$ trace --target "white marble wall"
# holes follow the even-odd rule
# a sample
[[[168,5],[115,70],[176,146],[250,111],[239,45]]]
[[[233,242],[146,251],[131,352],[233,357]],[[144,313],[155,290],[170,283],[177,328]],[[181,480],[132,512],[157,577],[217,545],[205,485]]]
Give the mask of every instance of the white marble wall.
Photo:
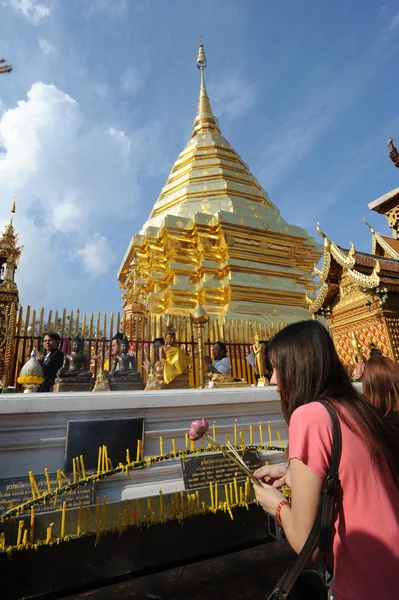
[[[259,422],[263,423],[264,442],[268,441],[267,422],[271,423],[274,444],[278,445],[277,430],[286,442],[287,428],[281,412],[280,401],[274,387],[266,388],[243,387],[230,389],[151,391],[96,393],[0,394],[0,479],[27,475],[30,469],[35,473],[43,473],[46,466],[52,473],[63,467],[67,425],[68,420],[82,420],[145,417],[145,455],[159,454],[159,436],[163,437],[164,452],[172,450],[171,439],[175,439],[177,448],[185,448],[185,435],[192,420],[201,417],[207,418],[210,423],[216,422],[217,440],[224,443],[226,432],[233,440],[233,425],[236,419],[237,429],[246,431],[246,442],[249,442],[249,424],[253,425],[253,443],[259,442]],[[148,469],[141,470],[128,478],[115,476],[101,483],[101,487],[110,499],[114,496],[112,491],[123,486],[122,497],[148,495],[155,485],[158,493],[160,480],[164,491],[183,489],[179,459]],[[139,483],[141,490],[135,489]]]

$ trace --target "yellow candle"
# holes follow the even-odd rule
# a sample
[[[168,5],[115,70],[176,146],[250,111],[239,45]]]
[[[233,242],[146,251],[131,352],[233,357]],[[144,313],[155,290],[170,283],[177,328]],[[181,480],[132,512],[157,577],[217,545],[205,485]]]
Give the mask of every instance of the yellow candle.
[[[73,458],[73,481],[75,484],[77,480],[76,465],[76,460],[77,459]]]
[[[80,466],[79,459],[77,456],[75,459],[77,475],[77,480],[80,480],[81,478],[81,471]]]
[[[88,509],[87,507],[86,512],[86,533],[89,533],[90,529],[91,512],[89,507]]]
[[[272,435],[271,425],[269,421],[268,423],[268,427],[269,441],[269,446],[271,447],[273,446]]]
[[[239,491],[239,504],[242,506],[244,503],[243,493],[243,489],[242,486],[240,486]]]
[[[225,499],[227,504],[228,507],[229,505],[229,495],[228,486],[226,483],[224,486],[225,495]]]
[[[235,503],[238,504],[239,502],[238,487],[237,480],[238,479],[234,478],[234,487]]]
[[[25,521],[21,520],[18,525],[17,546],[18,546],[21,544],[23,531],[24,526],[24,522]]]
[[[216,441],[216,427],[215,422],[213,422],[212,429],[212,435],[214,440]]]
[[[206,505],[205,501],[202,501],[202,511],[205,515],[206,511]]]
[[[189,447],[189,436],[187,432],[186,432],[185,437],[185,439],[186,449],[190,448]]]
[[[136,461],[137,463],[138,461],[139,463],[141,454],[140,449],[140,440],[138,440],[137,443]]]
[[[237,425],[235,421],[234,426],[234,445],[237,445]]]
[[[156,515],[155,511],[153,511],[151,517],[151,522],[154,523],[157,521]]]
[[[284,443],[282,439],[282,437],[279,431],[278,430],[277,435],[278,439],[281,447],[284,448]]]
[[[22,543],[25,547],[26,546],[28,542],[28,531],[29,530],[25,529],[23,534],[23,538]]]
[[[1,550],[5,550],[6,544],[5,532],[2,532],[0,535],[0,548]]]
[[[62,480],[61,471],[59,468],[57,471],[57,480],[58,488],[61,489],[62,485]]]
[[[176,457],[176,450],[175,439],[172,439],[172,451],[174,456]]]
[[[229,499],[231,505],[232,503],[233,505],[233,482],[230,482],[229,487],[230,501]]]
[[[80,464],[82,476],[85,480],[86,476],[85,470],[83,457],[81,454],[80,457]]]
[[[33,481],[33,475],[32,471],[29,471],[29,477],[31,486],[32,496],[33,501],[36,497],[36,492],[35,487]]]
[[[98,456],[98,462],[97,471],[97,475],[100,474],[101,467],[102,461],[102,447],[99,447]]]
[[[61,531],[61,538],[62,540],[65,536],[65,529],[66,511],[66,502],[64,499],[62,507]]]
[[[190,450],[193,451],[195,450],[195,442],[194,440],[190,440]]]
[[[259,432],[260,444],[264,445],[263,444],[263,434],[262,423],[260,423],[259,426]]]
[[[45,469],[45,474],[47,485],[48,491],[50,494],[51,490],[51,485],[49,473],[47,466]]]
[[[161,489],[159,493],[160,509],[160,519],[162,523],[164,520],[164,513],[163,500],[163,496],[162,491]]]
[[[210,490],[210,494],[211,506],[213,510],[214,508],[214,497],[213,484],[211,483],[209,484]]]
[[[249,434],[250,446],[254,445],[253,444],[253,430],[252,423],[249,428]]]
[[[126,449],[126,462],[128,465],[131,464],[130,455],[130,450],[128,449]]]
[[[205,447],[205,441],[203,436],[201,439],[201,446],[203,450]]]
[[[195,493],[196,498],[196,502],[198,511],[200,510],[200,505],[199,492],[197,489]]]
[[[216,481],[215,484],[215,508],[217,511],[219,503],[218,498],[218,485]]]
[[[163,439],[160,435],[159,440],[160,451],[160,455],[161,457],[164,453],[163,452]]]
[[[53,523],[52,523],[47,527],[46,538],[46,542],[47,544],[50,543],[52,536],[52,529]]]
[[[243,447],[245,444],[245,438],[244,431],[240,431],[240,443]]]
[[[32,507],[31,510],[30,530],[30,543],[33,544],[34,538],[34,528],[35,516],[34,507]]]
[[[108,459],[107,446],[104,446],[105,467],[104,471],[108,471]]]
[[[82,519],[82,515],[83,509],[82,502],[80,502],[79,507],[78,518],[77,531],[77,535],[81,535]]]
[[[227,433],[225,435],[225,439],[226,445],[229,441],[229,437]]]

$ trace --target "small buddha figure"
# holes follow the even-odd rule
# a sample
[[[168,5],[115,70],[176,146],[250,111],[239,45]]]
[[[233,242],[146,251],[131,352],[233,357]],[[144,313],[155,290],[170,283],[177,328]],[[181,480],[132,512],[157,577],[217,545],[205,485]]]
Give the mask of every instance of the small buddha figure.
[[[129,342],[127,337],[124,334],[119,340],[118,347],[119,345],[119,350],[114,357],[114,361],[113,366],[111,372],[111,376],[115,376],[117,377],[135,374],[137,373],[137,366],[136,359],[134,355],[128,353],[129,347]]]
[[[191,361],[183,349],[176,345],[176,334],[173,328],[168,324],[165,336],[165,345],[159,348],[159,357],[163,372],[163,382],[167,385],[171,383],[180,376],[185,376],[185,384],[188,385],[188,379],[187,374]]]
[[[270,384],[265,376],[266,371],[267,372],[265,351],[264,346],[260,341],[259,335],[256,333],[254,340],[255,342],[252,347],[253,355],[254,355],[255,367],[256,372],[259,377],[257,381],[257,386],[266,386]]]
[[[127,336],[118,332],[112,341],[111,349],[113,365],[109,376],[110,386],[110,390],[128,390],[143,389],[141,376],[137,369],[137,363],[136,358],[133,354],[129,353],[129,342]]]
[[[86,380],[90,381],[92,377],[92,373],[87,366],[87,359],[83,351],[84,345],[84,341],[80,336],[76,336],[72,341],[71,352],[64,357],[63,366],[57,371],[57,380],[61,380],[67,378],[79,378],[79,380]]]
[[[352,330],[351,335],[350,343],[352,350],[353,356],[355,363],[356,364],[362,361],[364,361],[364,357],[362,354],[360,345],[358,340],[354,332]]]

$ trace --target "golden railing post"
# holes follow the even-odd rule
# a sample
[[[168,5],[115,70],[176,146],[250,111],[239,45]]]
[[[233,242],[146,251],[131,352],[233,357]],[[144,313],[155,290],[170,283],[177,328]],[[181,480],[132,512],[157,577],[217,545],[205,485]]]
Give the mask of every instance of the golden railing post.
[[[14,301],[8,308],[8,314],[6,318],[5,345],[4,346],[4,366],[2,376],[3,389],[6,389],[8,386],[12,368],[14,339],[16,324],[16,319],[17,305]],[[14,382],[11,383],[14,385]]]
[[[209,317],[199,302],[198,302],[191,316],[191,320],[198,330],[198,349],[199,371],[199,383],[201,388],[205,386],[204,365],[204,325],[209,321]]]

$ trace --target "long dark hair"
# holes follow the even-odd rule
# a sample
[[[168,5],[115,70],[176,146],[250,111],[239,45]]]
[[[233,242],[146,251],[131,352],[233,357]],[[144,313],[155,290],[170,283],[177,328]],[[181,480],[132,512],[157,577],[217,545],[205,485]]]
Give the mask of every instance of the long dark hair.
[[[380,468],[387,464],[397,485],[399,486],[399,436],[386,420],[380,411],[370,404],[356,391],[339,359],[332,340],[325,327],[320,322],[310,320],[291,324],[279,332],[268,345],[268,352],[273,366],[278,372],[278,382],[283,414],[288,424],[295,409],[302,405],[322,399],[330,403],[336,410],[342,421],[363,439],[374,463]],[[352,417],[349,421],[342,408]]]
[[[384,416],[388,417],[399,410],[399,365],[389,358],[381,355],[374,355],[367,361],[362,379],[363,391],[365,398],[380,410]]]

